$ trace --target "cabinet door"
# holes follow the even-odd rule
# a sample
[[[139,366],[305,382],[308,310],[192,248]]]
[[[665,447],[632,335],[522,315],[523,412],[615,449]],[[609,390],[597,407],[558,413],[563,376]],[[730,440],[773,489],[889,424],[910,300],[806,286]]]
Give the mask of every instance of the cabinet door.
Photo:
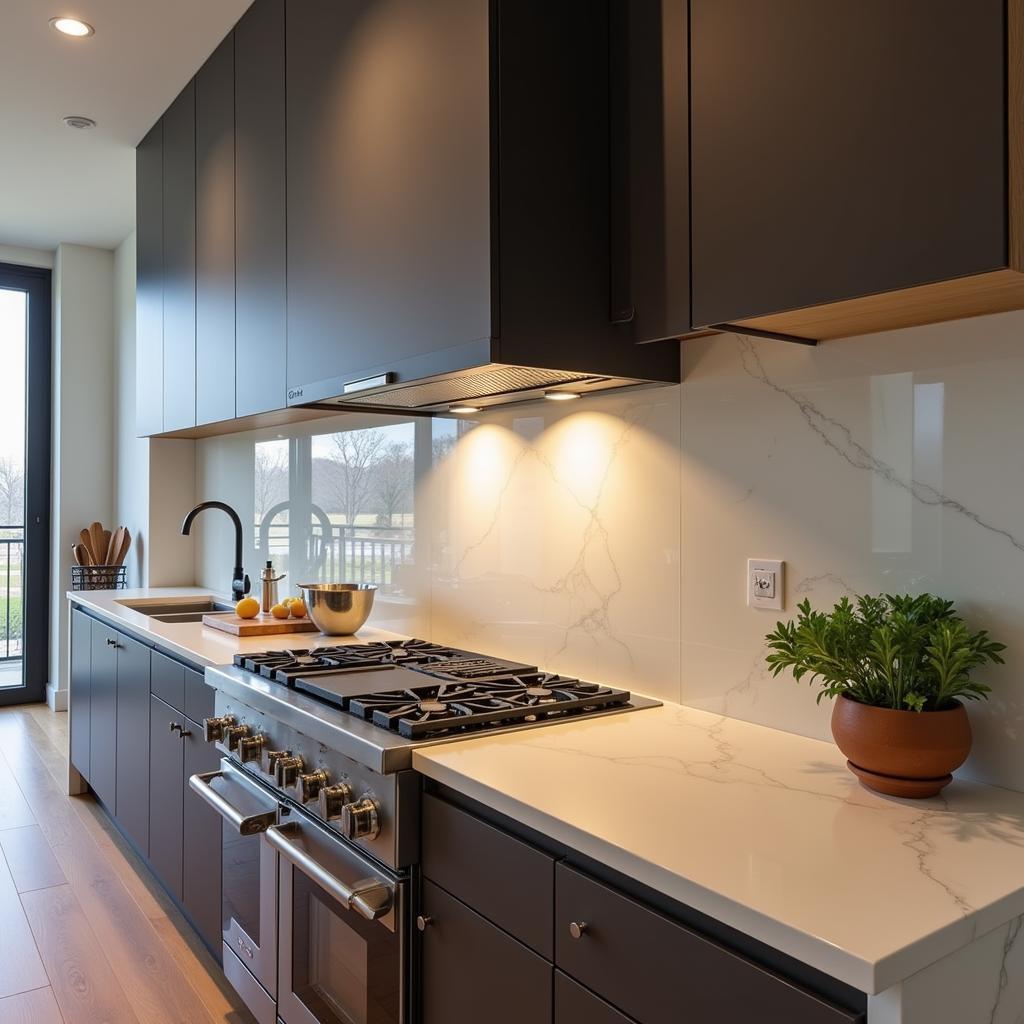
[[[150,862],[155,872],[169,891],[180,901],[182,896],[183,810],[183,743],[178,730],[185,728],[185,717],[154,696],[150,698],[150,804],[149,808]]]
[[[444,350],[491,337],[489,0],[369,0],[340,4],[333,0],[309,0],[287,5],[288,315],[288,388],[339,377],[348,379],[398,368],[402,361],[422,357],[421,376],[453,367]]]
[[[75,769],[88,781],[90,771],[90,727],[91,665],[91,619],[79,610],[73,610],[72,615],[70,668],[69,677],[70,741],[70,760]]]
[[[136,283],[136,434],[143,436],[159,433],[163,428],[163,122],[159,121],[146,135],[136,150],[136,204],[137,208],[136,245],[137,276]]]
[[[238,356],[235,369],[236,410],[239,417],[283,408],[286,404],[286,292],[285,63],[284,0],[256,0],[235,28],[235,184],[236,332]]]
[[[1007,265],[1005,0],[900,0],[691,0],[691,85],[693,324],[713,324],[989,271]]]
[[[148,855],[149,835],[150,649],[138,642],[119,634],[117,641],[117,690],[116,789],[115,816],[120,826],[144,855]]]
[[[110,812],[114,812],[116,801],[117,674],[117,648],[120,634],[106,625],[93,621],[91,628],[91,671],[89,784]]]
[[[195,335],[196,357],[196,422],[201,425],[235,418],[235,248],[234,145],[234,35],[229,33],[199,71],[195,78],[196,240],[196,318]]]
[[[423,1024],[477,1024],[484,1017],[489,1024],[544,1024],[551,1021],[552,993],[552,968],[548,963],[431,882],[424,881],[422,898],[422,916],[429,921],[422,935]]]
[[[556,970],[554,988],[554,1024],[633,1024],[633,1022],[604,1001],[560,972]]]
[[[210,950],[219,959],[221,954],[222,934],[221,879],[222,851],[222,825],[219,815],[188,787],[188,779],[192,774],[214,771],[219,767],[220,755],[216,748],[203,742],[202,726],[186,718],[183,738],[183,839],[182,902]]]
[[[189,83],[164,114],[163,123],[163,283],[164,334],[163,349],[163,427],[166,432],[195,426],[196,406],[196,363],[195,330],[196,296],[195,81]]]

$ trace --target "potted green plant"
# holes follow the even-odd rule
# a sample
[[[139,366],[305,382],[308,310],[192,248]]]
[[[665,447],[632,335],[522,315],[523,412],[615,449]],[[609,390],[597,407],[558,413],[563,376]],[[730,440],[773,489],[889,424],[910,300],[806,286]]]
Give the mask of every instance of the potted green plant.
[[[820,684],[817,700],[836,698],[832,718],[832,733],[851,770],[871,789],[901,797],[932,797],[952,780],[952,772],[966,760],[971,746],[971,731],[963,701],[986,699],[990,688],[971,677],[984,663],[1003,663],[1004,645],[990,638],[986,630],[972,632],[954,610],[953,602],[925,594],[916,596],[883,595],[841,599],[829,613],[812,610],[809,600],[801,602],[797,620],[779,624],[765,639],[770,650],[766,660],[774,677],[789,668],[798,682],[806,676]]]

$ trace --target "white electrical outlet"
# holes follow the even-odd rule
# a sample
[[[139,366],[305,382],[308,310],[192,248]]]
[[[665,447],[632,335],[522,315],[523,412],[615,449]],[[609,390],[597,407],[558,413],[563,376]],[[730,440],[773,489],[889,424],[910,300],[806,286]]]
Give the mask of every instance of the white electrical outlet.
[[[747,602],[749,606],[767,609],[782,610],[784,606],[784,562],[780,560],[747,559]]]

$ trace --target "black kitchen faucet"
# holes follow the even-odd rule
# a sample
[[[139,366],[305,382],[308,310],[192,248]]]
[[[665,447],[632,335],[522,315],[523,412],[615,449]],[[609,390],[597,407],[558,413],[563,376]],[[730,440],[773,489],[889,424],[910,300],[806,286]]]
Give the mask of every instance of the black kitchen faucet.
[[[207,509],[219,509],[225,512],[231,519],[234,525],[236,534],[234,565],[231,588],[233,596],[237,600],[248,594],[251,587],[250,579],[245,573],[242,563],[243,529],[239,514],[229,505],[220,501],[206,501],[197,505],[188,513],[183,522],[181,530],[182,535],[189,535],[194,520],[199,513]]]

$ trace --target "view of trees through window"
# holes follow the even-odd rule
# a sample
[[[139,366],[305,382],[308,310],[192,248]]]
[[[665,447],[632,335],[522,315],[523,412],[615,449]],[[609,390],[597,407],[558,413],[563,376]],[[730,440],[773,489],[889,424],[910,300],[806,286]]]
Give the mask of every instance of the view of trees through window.
[[[303,438],[270,440],[256,443],[254,450],[254,503],[257,546],[262,558],[273,558],[276,565],[321,581],[372,583],[393,594],[402,594],[402,567],[411,561],[414,535],[414,424],[400,423],[377,427],[345,430]],[[304,513],[308,504],[308,524]]]

